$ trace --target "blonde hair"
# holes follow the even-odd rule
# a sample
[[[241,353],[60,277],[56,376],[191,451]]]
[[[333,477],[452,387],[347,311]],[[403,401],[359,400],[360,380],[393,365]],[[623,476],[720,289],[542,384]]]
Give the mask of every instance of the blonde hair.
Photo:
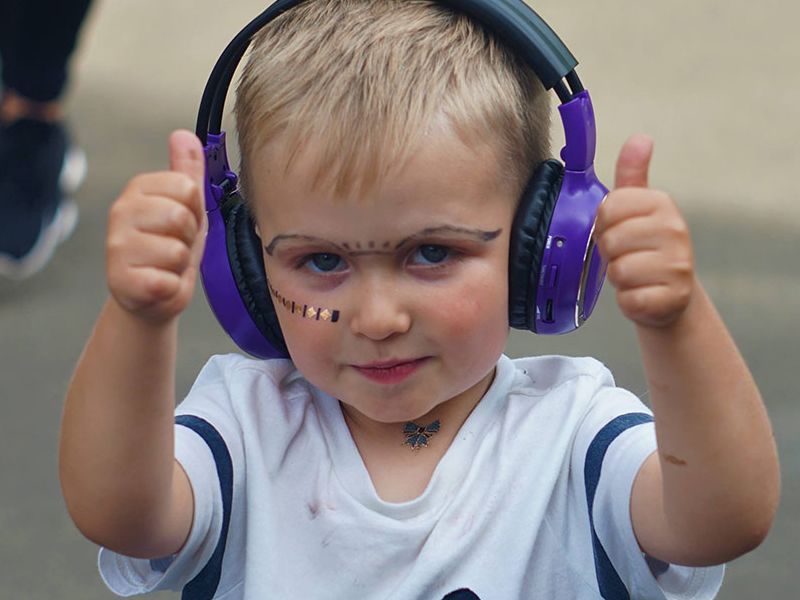
[[[424,135],[443,116],[465,144],[489,143],[497,151],[504,179],[511,177],[521,191],[536,164],[549,156],[550,99],[532,70],[479,24],[430,0],[311,0],[298,5],[271,22],[256,35],[238,85],[235,110],[241,157],[242,190],[247,198],[250,178],[250,158],[278,134],[285,143],[287,171],[300,152],[313,145],[316,169],[315,185],[326,182],[336,195],[364,192],[393,170],[402,168]]]

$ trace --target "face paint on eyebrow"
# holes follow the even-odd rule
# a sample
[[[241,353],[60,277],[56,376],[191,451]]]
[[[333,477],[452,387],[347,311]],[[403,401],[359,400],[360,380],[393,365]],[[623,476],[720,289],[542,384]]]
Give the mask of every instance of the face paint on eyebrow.
[[[393,253],[389,250],[391,243],[387,241],[382,243],[383,250],[375,249],[363,250],[361,242],[356,242],[352,244],[346,242],[341,244],[310,236],[290,234],[288,235],[278,235],[267,245],[264,248],[269,256],[273,256],[275,249],[279,242],[289,239],[298,240],[316,244],[324,244],[332,246],[337,253],[349,257],[353,257],[369,255],[388,255]],[[376,247],[376,242],[372,241],[367,244],[371,248]],[[351,248],[355,246],[357,250]]]
[[[446,225],[427,228],[404,238],[399,242],[395,244],[392,251],[390,241],[382,241],[378,250],[379,243],[372,240],[364,243],[357,241],[353,243],[343,242],[341,244],[313,236],[297,234],[281,234],[276,236],[264,248],[269,256],[273,256],[274,251],[279,242],[286,240],[300,240],[308,243],[332,246],[336,252],[349,257],[371,255],[386,255],[398,250],[417,239],[435,235],[448,234],[463,235],[485,243],[494,240],[502,233],[502,229],[491,231]]]
[[[268,281],[268,286],[271,293],[276,300],[280,304],[288,311],[303,318],[318,321],[330,321],[332,324],[338,322],[340,315],[340,311],[332,309],[319,307],[301,303],[283,297]]]
[[[433,227],[424,229],[419,232],[405,238],[395,245],[395,251],[416,239],[439,234],[446,234],[448,233],[460,235],[465,235],[474,239],[480,242],[489,242],[495,239],[502,233],[502,229],[491,231],[446,225],[444,226]]]
[[[319,244],[320,243],[331,245],[339,252],[341,253],[350,248],[345,243],[343,247],[338,244],[312,236],[296,234],[281,234],[274,237],[264,248],[269,256],[273,256],[274,251],[279,242],[286,240],[301,240],[306,242]]]
[[[393,253],[392,251],[382,250],[362,250],[358,251],[351,251],[346,253],[346,257],[354,257],[374,255],[392,255]]]

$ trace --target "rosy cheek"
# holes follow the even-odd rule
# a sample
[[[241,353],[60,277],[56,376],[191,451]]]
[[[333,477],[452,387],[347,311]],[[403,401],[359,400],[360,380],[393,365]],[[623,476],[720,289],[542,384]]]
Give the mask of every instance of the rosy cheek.
[[[291,351],[293,347],[297,350],[304,353],[319,354],[321,350],[329,345],[331,341],[341,334],[341,323],[324,323],[299,317],[288,313],[280,317],[281,329]]]
[[[457,290],[449,289],[441,297],[433,300],[433,309],[429,314],[438,324],[440,331],[451,338],[482,344],[484,336],[489,335],[504,339],[507,320],[507,309],[504,290],[497,289],[491,280],[484,280],[482,284],[471,283],[463,284]]]

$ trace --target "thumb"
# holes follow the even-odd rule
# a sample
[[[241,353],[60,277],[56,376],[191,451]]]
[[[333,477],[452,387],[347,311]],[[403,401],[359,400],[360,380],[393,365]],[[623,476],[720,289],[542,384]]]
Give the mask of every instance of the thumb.
[[[615,181],[615,188],[628,187],[648,187],[648,170],[653,151],[653,139],[644,134],[635,134],[628,138],[620,151],[616,166]]]
[[[190,176],[198,185],[202,191],[204,187],[205,169],[205,158],[202,146],[199,139],[191,132],[187,130],[177,130],[170,135],[169,144],[170,169]]]

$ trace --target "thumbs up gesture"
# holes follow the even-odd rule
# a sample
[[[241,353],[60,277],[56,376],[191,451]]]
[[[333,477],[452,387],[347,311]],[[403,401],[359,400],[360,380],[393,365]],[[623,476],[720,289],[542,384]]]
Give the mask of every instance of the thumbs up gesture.
[[[112,296],[121,307],[133,315],[155,323],[164,323],[178,316],[188,305],[191,299],[203,250],[207,225],[203,202],[205,159],[200,141],[189,131],[176,131],[169,138],[170,171],[140,174],[131,180],[110,209],[106,242],[106,267],[108,284]]]
[[[666,193],[648,188],[648,171],[653,149],[653,141],[645,135],[635,135],[628,139],[620,151],[616,168],[615,186],[599,209],[595,230],[595,237],[601,253],[608,262],[607,278],[615,288],[617,302],[624,315],[638,325],[648,327],[665,327],[674,323],[688,307],[696,287],[691,242],[687,224],[674,202]]]

